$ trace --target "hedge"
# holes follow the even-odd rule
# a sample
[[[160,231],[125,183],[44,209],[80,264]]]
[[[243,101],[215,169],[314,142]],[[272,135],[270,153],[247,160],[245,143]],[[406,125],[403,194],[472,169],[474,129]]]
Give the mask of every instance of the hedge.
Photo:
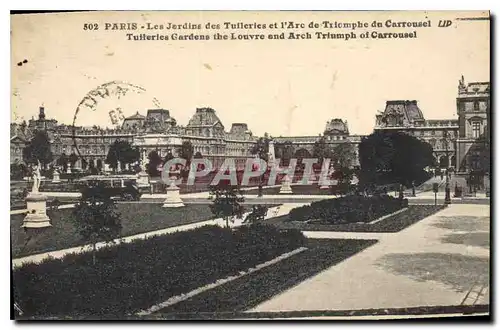
[[[233,230],[216,226],[206,226],[190,231],[175,233],[108,247],[98,250],[96,254],[97,262],[93,267],[91,253],[76,254],[68,255],[61,259],[52,259],[39,264],[26,264],[13,271],[15,300],[27,316],[84,316],[100,318],[106,316],[117,317],[148,308],[173,296],[184,293],[255,266],[301,246],[305,243],[305,238],[299,230],[280,230],[273,226],[261,225],[253,225]]]
[[[360,195],[350,195],[338,198],[322,200],[300,207],[292,209],[289,215],[290,221],[306,221],[314,219],[318,219],[329,223],[336,224],[362,222],[369,222],[408,206],[408,199],[399,199],[391,196],[385,195],[364,196]]]

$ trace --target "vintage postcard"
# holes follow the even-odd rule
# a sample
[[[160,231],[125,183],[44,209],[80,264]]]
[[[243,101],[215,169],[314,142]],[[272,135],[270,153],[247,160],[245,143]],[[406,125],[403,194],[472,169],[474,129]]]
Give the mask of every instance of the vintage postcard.
[[[340,320],[469,317],[482,320],[490,317],[490,135],[490,11],[143,11],[97,11],[93,12],[11,13],[10,221],[12,273],[12,318],[19,320],[120,320],[321,319]]]

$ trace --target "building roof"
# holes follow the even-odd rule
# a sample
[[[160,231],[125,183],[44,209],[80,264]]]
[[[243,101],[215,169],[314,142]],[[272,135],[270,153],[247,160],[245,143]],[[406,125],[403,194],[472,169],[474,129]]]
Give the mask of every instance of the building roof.
[[[324,134],[349,134],[348,126],[347,125],[347,121],[343,121],[342,119],[336,118],[327,122],[325,129]]]
[[[403,115],[406,120],[411,123],[417,121],[421,121],[425,120],[422,112],[419,108],[416,100],[392,100],[386,102],[386,107],[384,111],[383,115]]]
[[[125,118],[125,120],[144,120],[146,118],[143,114],[142,116],[137,110],[136,114],[133,115]]]
[[[458,90],[459,95],[466,95],[485,94],[489,94],[490,92],[490,82],[472,82],[466,83],[463,75],[461,78],[459,81]]]
[[[215,115],[215,110],[211,108],[197,108],[195,113],[188,122],[187,127],[213,126],[219,123],[223,126],[220,120],[216,114]]]

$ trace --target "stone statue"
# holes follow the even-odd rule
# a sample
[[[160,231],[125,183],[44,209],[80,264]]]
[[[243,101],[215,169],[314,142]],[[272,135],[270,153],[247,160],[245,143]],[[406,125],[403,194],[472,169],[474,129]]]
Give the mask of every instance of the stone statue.
[[[40,169],[41,167],[39,159],[37,165],[34,165],[32,176],[33,180],[32,193],[38,193],[39,191],[40,184],[41,178]]]
[[[276,159],[275,156],[274,140],[271,139],[269,142],[268,147],[268,163],[269,167],[273,167],[275,164]]]
[[[144,149],[141,156],[140,163],[141,171],[144,172],[146,171],[146,168],[148,161],[145,150]]]

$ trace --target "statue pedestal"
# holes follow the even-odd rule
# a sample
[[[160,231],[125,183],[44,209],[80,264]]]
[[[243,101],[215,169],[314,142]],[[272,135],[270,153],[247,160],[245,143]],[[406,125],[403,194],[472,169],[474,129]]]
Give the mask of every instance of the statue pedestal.
[[[149,175],[145,172],[141,171],[141,172],[137,174],[137,180],[136,182],[139,187],[141,187],[150,186],[149,177]]]
[[[291,181],[288,175],[286,175],[281,184],[281,188],[280,189],[279,194],[292,194],[293,192],[291,188]]]
[[[184,205],[181,198],[180,197],[180,188],[176,186],[174,180],[167,189],[167,196],[164,202],[163,207],[166,208],[170,208],[183,207]]]
[[[26,198],[28,213],[24,219],[22,227],[25,228],[40,228],[51,227],[50,220],[46,213],[46,208],[47,196],[37,193],[30,192]]]
[[[62,182],[60,180],[60,175],[58,171],[54,171],[53,176],[52,183],[58,183]]]

